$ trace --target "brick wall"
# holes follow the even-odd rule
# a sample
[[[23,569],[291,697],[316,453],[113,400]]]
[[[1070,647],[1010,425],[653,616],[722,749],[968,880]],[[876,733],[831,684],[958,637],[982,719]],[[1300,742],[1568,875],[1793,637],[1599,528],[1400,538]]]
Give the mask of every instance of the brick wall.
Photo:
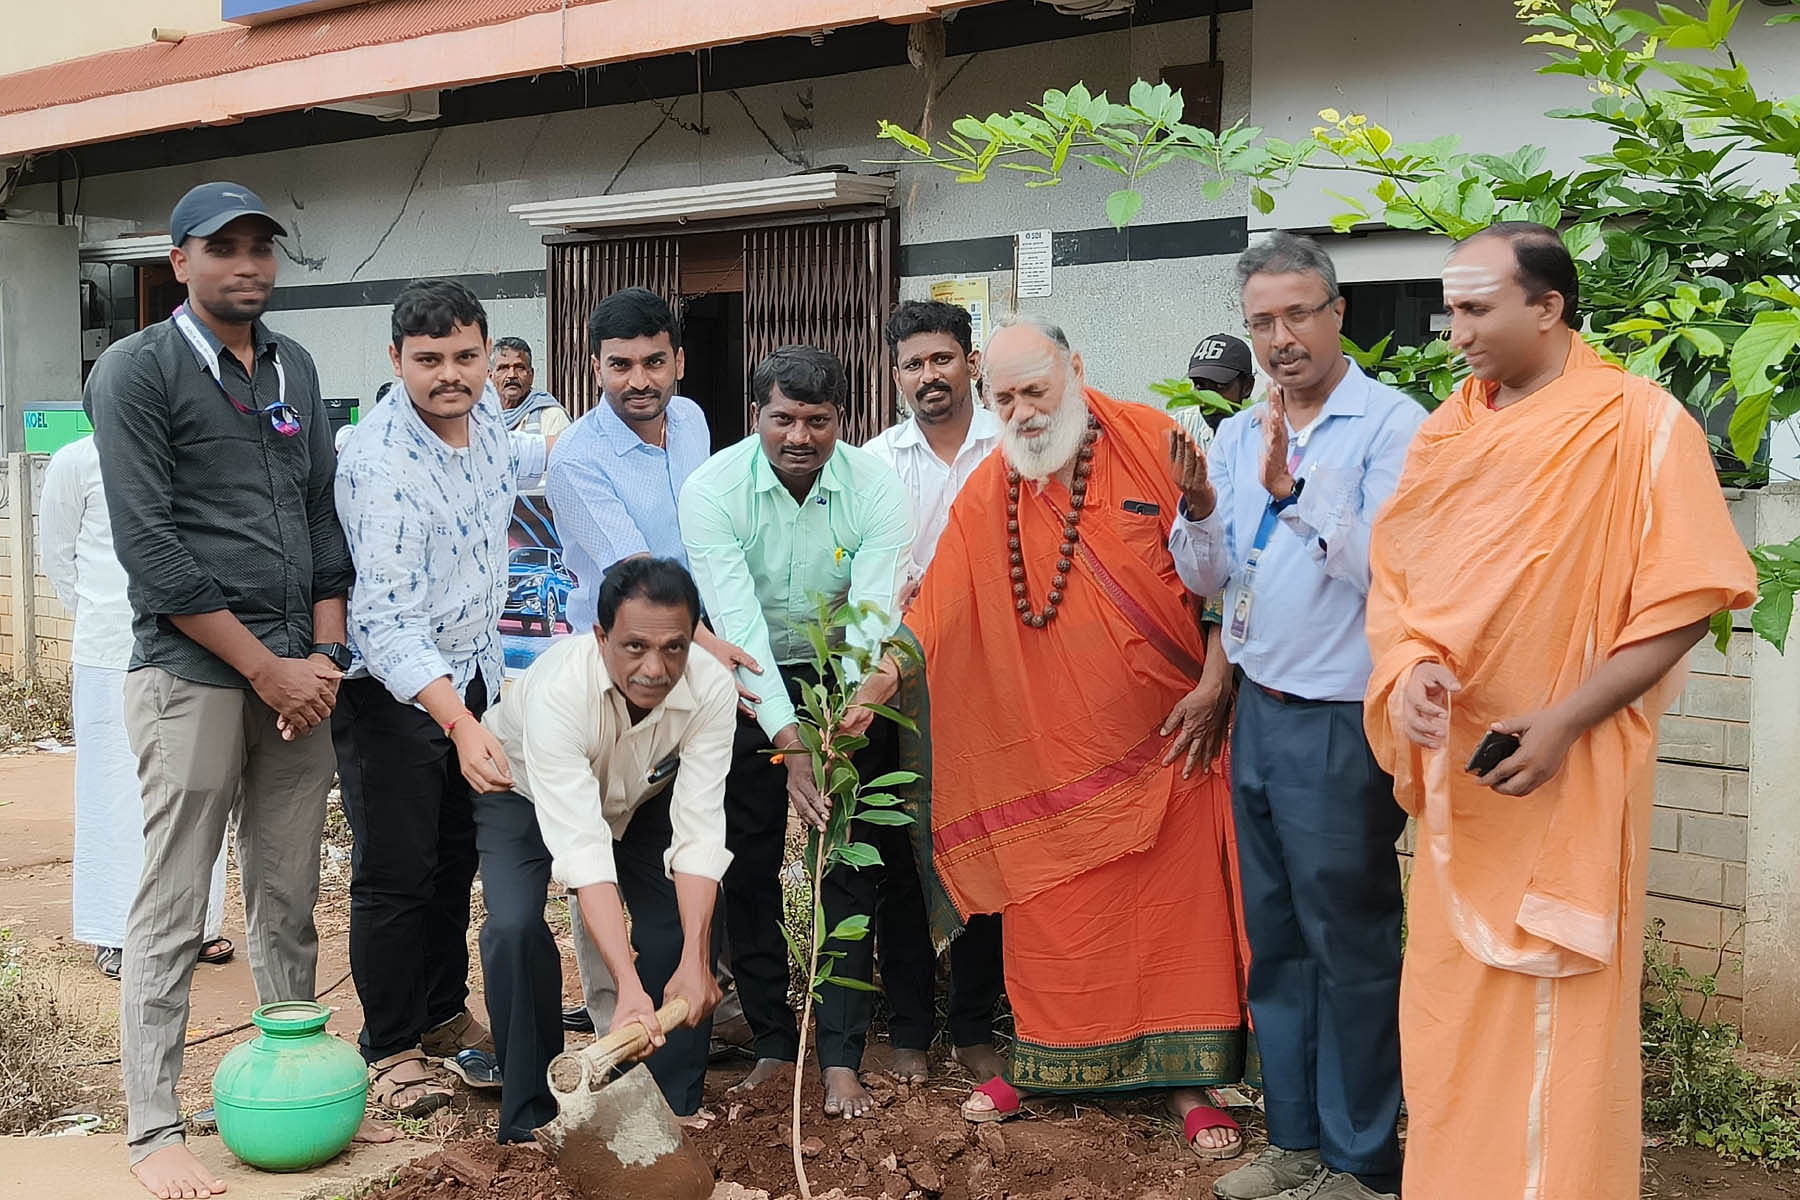
[[[1689,681],[1662,721],[1649,864],[1647,918],[1663,921],[1665,937],[1676,960],[1702,974],[1716,974],[1723,1015],[1735,1019],[1742,1002],[1742,932],[1745,905],[1749,791],[1750,656],[1753,652],[1753,634],[1738,630],[1724,655],[1707,639],[1691,653]]]
[[[70,670],[72,626],[70,614],[62,607],[51,586],[38,569],[36,550],[27,568],[34,573],[34,631],[37,648],[39,674],[67,680]],[[15,662],[12,580],[16,565],[9,522],[0,520],[0,672],[13,673]],[[41,494],[43,471],[48,456],[34,456],[32,483],[33,531],[37,497]],[[7,462],[0,457],[0,514],[4,514],[8,505]]]

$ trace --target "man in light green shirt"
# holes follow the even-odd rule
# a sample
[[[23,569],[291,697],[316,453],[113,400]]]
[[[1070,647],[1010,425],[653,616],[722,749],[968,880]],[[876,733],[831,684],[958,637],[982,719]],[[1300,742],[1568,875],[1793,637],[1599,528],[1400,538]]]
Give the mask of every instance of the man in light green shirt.
[[[759,1059],[745,1086],[755,1086],[797,1058],[798,1030],[787,1000],[788,972],[779,884],[789,804],[811,825],[825,816],[798,731],[794,698],[802,685],[818,681],[803,623],[817,613],[817,600],[867,602],[874,611],[845,632],[849,644],[873,650],[894,631],[914,532],[907,493],[893,469],[868,451],[839,441],[848,384],[837,358],[813,347],[777,349],[752,375],[753,433],[696,469],[682,489],[677,510],[688,561],[715,632],[762,664],[776,664],[785,687],[739,672],[746,689],[760,696],[754,720],[740,716],[726,791],[727,844],[734,857],[722,883],[733,971]],[[904,829],[875,826],[859,835],[875,843],[885,864],[880,868],[834,870],[823,884],[828,928],[848,913],[872,913],[889,1003],[896,1075],[923,1080],[933,1027],[933,962],[922,893]],[[829,1115],[861,1116],[874,1105],[858,1077],[870,1012],[868,994],[828,985],[819,1012],[819,1051]],[[898,747],[891,724],[881,720],[867,731],[872,743],[856,757],[864,778],[892,769]],[[826,947],[844,952],[837,974],[868,981],[873,967],[868,939]],[[770,762],[770,746],[784,751],[784,764]]]

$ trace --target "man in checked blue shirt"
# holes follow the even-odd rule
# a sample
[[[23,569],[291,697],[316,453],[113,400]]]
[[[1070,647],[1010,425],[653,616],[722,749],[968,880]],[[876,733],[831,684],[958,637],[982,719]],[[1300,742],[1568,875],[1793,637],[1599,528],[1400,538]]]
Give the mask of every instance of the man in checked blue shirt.
[[[487,316],[472,292],[453,281],[426,280],[407,285],[393,305],[391,354],[400,387],[360,425],[338,465],[335,496],[357,574],[348,607],[353,660],[332,719],[345,813],[352,830],[350,958],[365,1018],[359,1044],[372,1069],[370,1102],[391,1113],[416,1116],[447,1103],[450,1092],[435,1081],[425,1059],[438,1059],[472,1086],[499,1087],[492,1037],[466,1010],[471,886],[478,864],[472,794],[506,791],[513,783],[505,752],[479,719],[499,693],[504,659],[498,629],[507,574],[509,527],[518,478],[542,474],[549,449],[543,437],[509,432],[488,377]]]
[[[1389,777],[1377,766],[1363,732],[1362,703],[1372,664],[1364,630],[1371,522],[1397,483],[1409,443],[1426,414],[1411,398],[1366,376],[1339,348],[1344,305],[1330,258],[1310,239],[1279,233],[1244,252],[1237,267],[1247,328],[1271,385],[1266,402],[1226,419],[1206,456],[1179,434],[1171,444],[1172,469],[1185,497],[1170,534],[1170,551],[1183,582],[1203,597],[1224,589],[1223,645],[1241,677],[1231,756],[1232,790],[1251,963],[1248,993],[1261,1055],[1270,1148],[1213,1185],[1220,1200],[1368,1200],[1397,1190],[1401,1166],[1396,1126],[1401,1096],[1397,1027],[1403,902],[1394,845],[1405,823]]]

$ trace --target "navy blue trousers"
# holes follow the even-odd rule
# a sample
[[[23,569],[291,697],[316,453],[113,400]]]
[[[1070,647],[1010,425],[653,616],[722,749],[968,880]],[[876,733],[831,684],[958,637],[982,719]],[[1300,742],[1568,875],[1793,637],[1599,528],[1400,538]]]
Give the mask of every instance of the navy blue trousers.
[[[1402,1096],[1398,1032],[1403,900],[1394,844],[1405,825],[1389,776],[1379,768],[1364,738],[1361,703],[1283,700],[1246,679],[1241,680],[1231,758],[1233,806],[1241,864],[1244,911],[1251,948],[1248,994],[1262,1065],[1270,1143],[1288,1149],[1319,1149],[1325,1166],[1360,1177],[1380,1190],[1394,1190],[1401,1164],[1396,1125]]]

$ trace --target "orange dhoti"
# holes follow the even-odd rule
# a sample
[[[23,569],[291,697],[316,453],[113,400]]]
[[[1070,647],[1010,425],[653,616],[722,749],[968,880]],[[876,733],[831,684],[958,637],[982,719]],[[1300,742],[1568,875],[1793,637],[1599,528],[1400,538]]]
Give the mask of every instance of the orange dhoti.
[[[1400,1012],[1403,1073],[1409,1116],[1404,1185],[1408,1196],[1465,1200],[1630,1200],[1638,1195],[1641,1127],[1638,1003],[1644,894],[1657,722],[1683,676],[1679,670],[1575,740],[1558,774],[1524,797],[1498,795],[1461,769],[1491,723],[1563,702],[1619,649],[1685,628],[1754,597],[1754,572],[1732,528],[1702,430],[1670,395],[1603,362],[1575,337],[1564,374],[1549,386],[1497,412],[1487,405],[1491,386],[1472,380],[1421,427],[1397,490],[1373,530],[1368,628],[1374,665],[1365,717],[1371,745],[1418,824]],[[1413,667],[1429,659],[1445,664],[1458,679],[1446,748],[1426,752],[1403,735],[1401,698]]]
[[[1059,568],[1068,576],[1055,617],[1040,629],[1024,625],[1015,606],[1008,545],[1006,464],[999,453],[987,459],[961,490],[908,623],[923,649],[929,698],[931,864],[961,916],[998,911],[1005,919],[1005,975],[1017,1037],[1007,1078],[1031,1091],[1096,1091],[1217,1084],[1241,1078],[1244,1058],[1244,966],[1228,787],[1220,764],[1187,780],[1160,760],[1170,741],[1159,729],[1179,700],[1195,686],[1205,652],[1194,602],[1176,576],[1165,544],[1178,497],[1166,470],[1168,417],[1088,391],[1088,404],[1101,425],[1075,548],[1061,550],[1069,493],[1058,484],[1021,484],[1017,521],[1033,607],[1041,607]]]

